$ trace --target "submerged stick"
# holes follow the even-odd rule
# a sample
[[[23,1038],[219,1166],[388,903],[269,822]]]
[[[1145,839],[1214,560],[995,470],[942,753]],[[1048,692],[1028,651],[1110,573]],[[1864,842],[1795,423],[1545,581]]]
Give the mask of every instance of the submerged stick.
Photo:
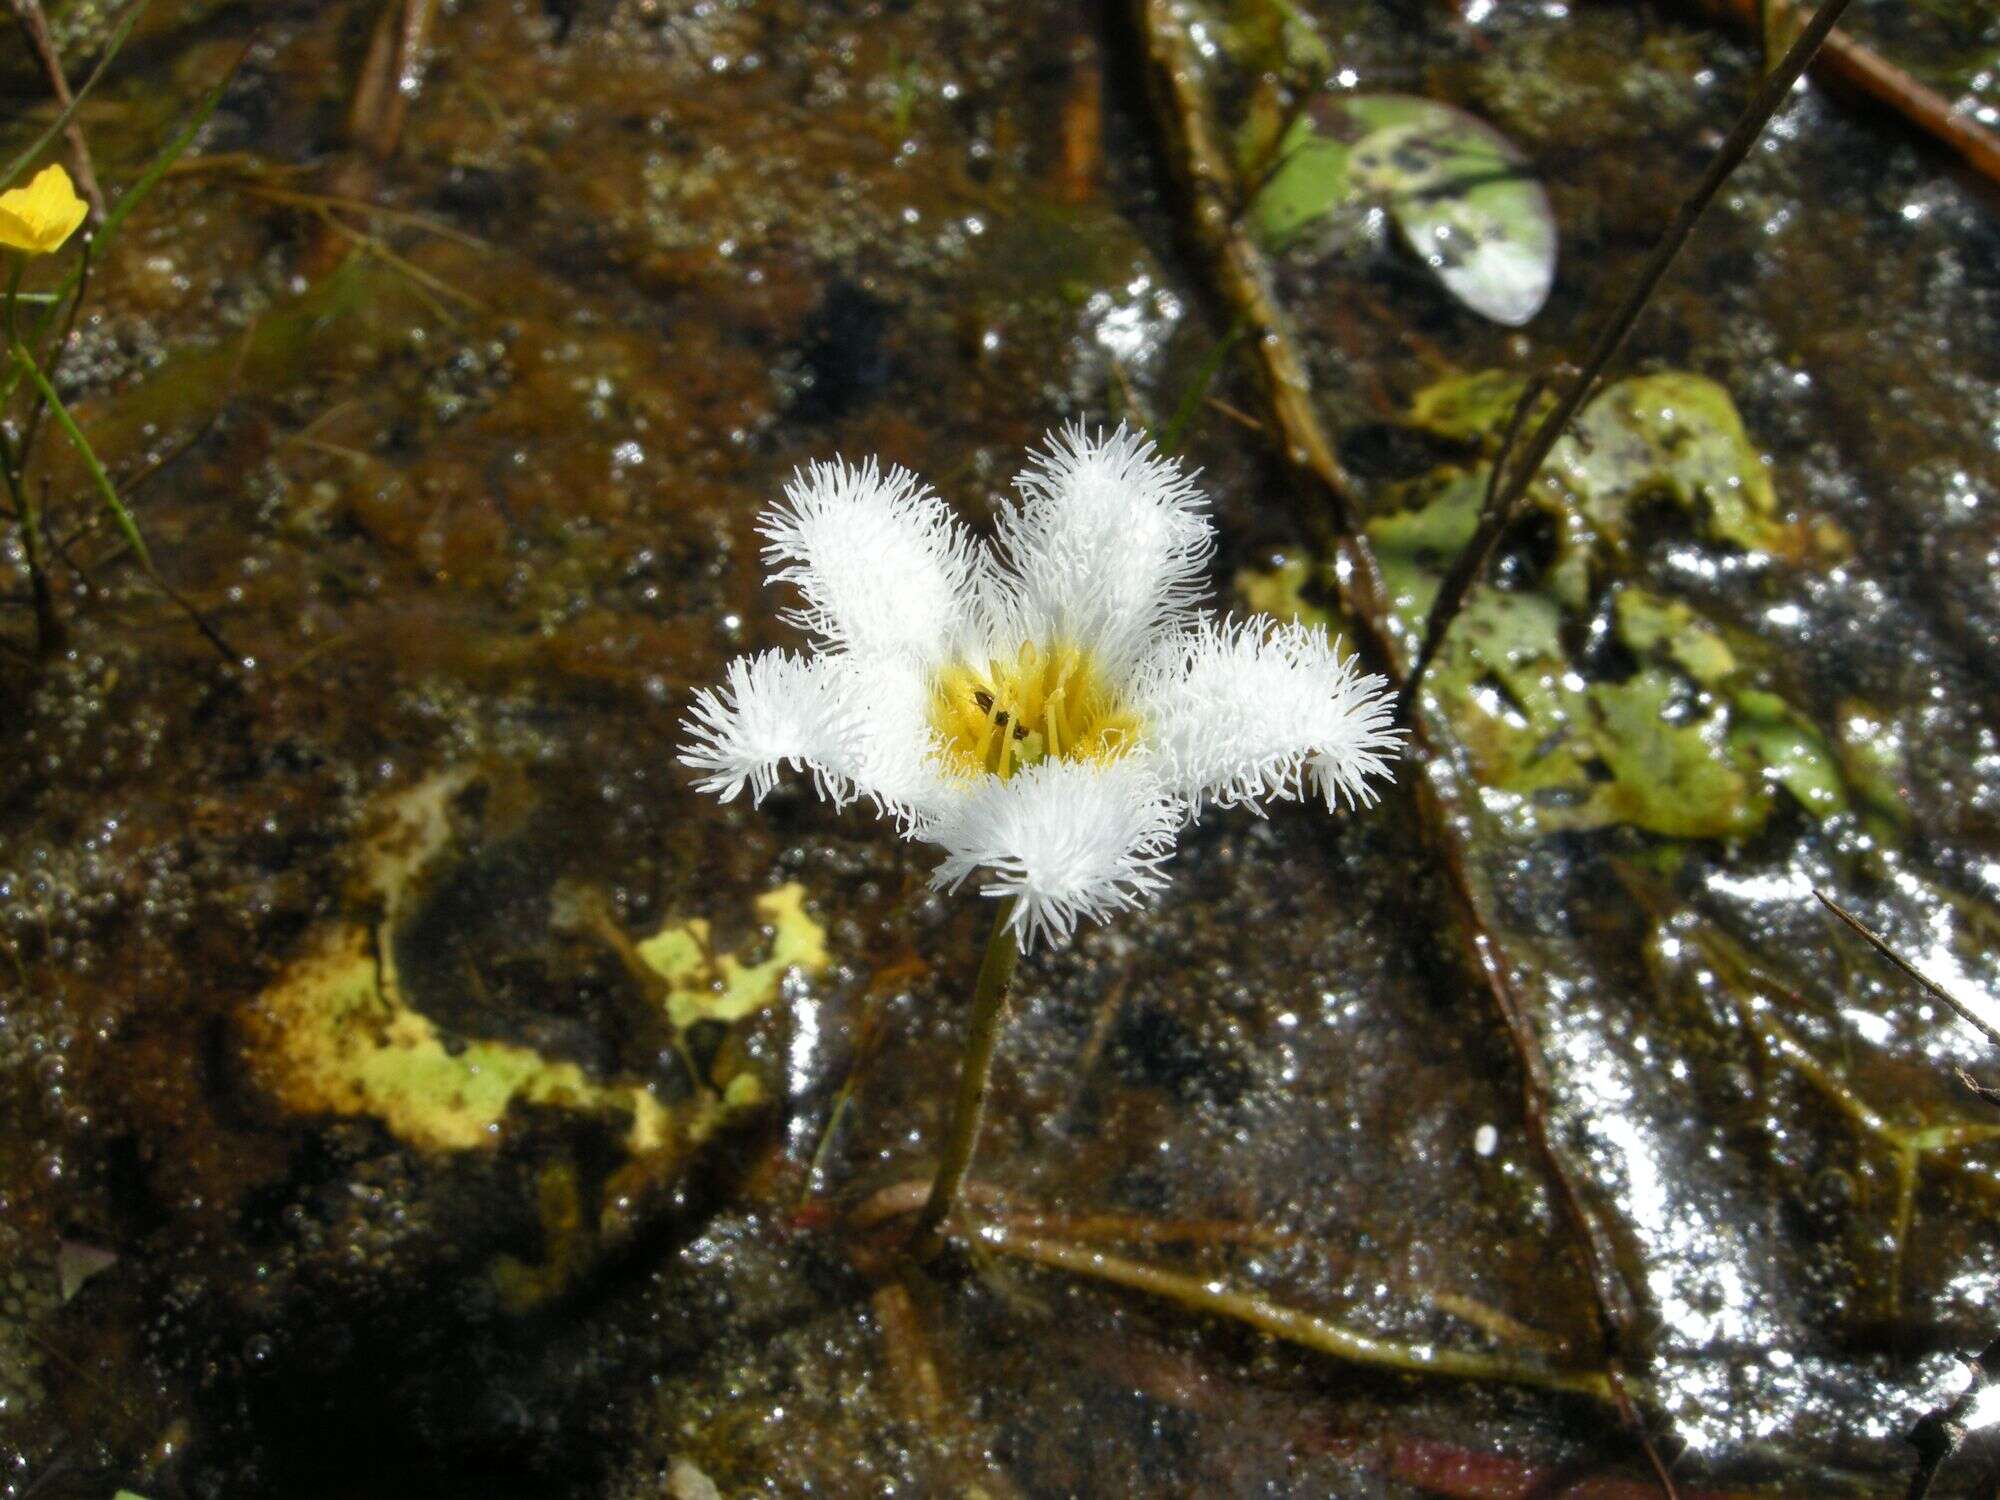
[[[1892,111],[1952,151],[1987,180],[2000,184],[2000,134],[1873,50],[1840,31],[1829,34],[1814,65],[1814,71],[1839,82]],[[1700,0],[1707,13],[1760,26],[1759,0]]]
[[[1120,1285],[1190,1309],[1250,1326],[1269,1336],[1336,1359],[1421,1376],[1437,1376],[1530,1386],[1611,1404],[1616,1400],[1609,1377],[1596,1371],[1567,1369],[1503,1355],[1441,1348],[1432,1343],[1410,1344],[1354,1331],[1318,1314],[1283,1304],[1259,1293],[1231,1288],[1214,1278],[1191,1275],[1000,1224],[980,1224],[970,1235],[975,1242],[1010,1256]]]
[[[1008,897],[999,903],[976,981],[970,1031],[962,1057],[957,1093],[945,1146],[928,1196],[911,1234],[910,1254],[918,1263],[933,1258],[942,1247],[944,1225],[954,1207],[962,1183],[976,1149],[994,1055],[1004,1024],[1008,992],[1019,951],[1009,920],[1018,898]]]
[[[85,138],[73,112],[75,102],[39,0],[9,0],[10,7],[59,109],[71,115],[64,127],[65,138],[69,147],[74,177],[81,195],[90,206],[93,221],[101,223],[106,215],[106,206]]]

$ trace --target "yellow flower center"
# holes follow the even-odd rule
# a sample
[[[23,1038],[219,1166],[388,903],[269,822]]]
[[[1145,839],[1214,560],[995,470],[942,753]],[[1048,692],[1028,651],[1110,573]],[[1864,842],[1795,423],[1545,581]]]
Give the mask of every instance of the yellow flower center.
[[[1138,716],[1120,702],[1087,652],[1066,642],[1043,647],[1027,641],[1013,659],[955,663],[939,673],[933,689],[932,722],[942,742],[944,759],[951,772],[966,777],[982,775],[1010,776],[1015,769],[1049,759],[1111,761],[1128,752],[1138,740]]]

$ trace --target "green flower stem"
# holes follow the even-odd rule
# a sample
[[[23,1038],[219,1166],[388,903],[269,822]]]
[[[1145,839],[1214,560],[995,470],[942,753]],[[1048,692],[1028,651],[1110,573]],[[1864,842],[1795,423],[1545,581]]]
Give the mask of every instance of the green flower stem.
[[[9,276],[4,305],[4,322],[7,341],[10,346],[18,342],[17,327],[17,309],[20,296],[20,289],[26,262],[26,255],[18,250],[10,253]]]
[[[994,1054],[1004,1025],[1009,988],[1019,950],[1009,923],[1017,899],[1010,897],[1000,902],[981,963],[974,992],[970,1034],[965,1045],[950,1128],[927,1201],[920,1212],[910,1242],[910,1255],[918,1262],[929,1260],[943,1247],[943,1226],[951,1213],[977,1145]]]
[[[4,429],[0,427],[0,479],[4,482],[22,538],[26,557],[39,647],[45,655],[60,649],[66,638],[49,579],[46,541],[43,535],[41,515],[30,487],[23,481],[23,456]]]

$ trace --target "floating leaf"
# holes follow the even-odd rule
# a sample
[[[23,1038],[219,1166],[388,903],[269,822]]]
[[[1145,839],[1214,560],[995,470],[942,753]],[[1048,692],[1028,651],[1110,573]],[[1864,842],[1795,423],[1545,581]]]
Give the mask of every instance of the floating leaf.
[[[1277,162],[1252,202],[1248,221],[1254,233],[1268,245],[1287,243],[1309,225],[1356,198],[1349,171],[1349,147],[1315,129],[1308,120],[1295,121],[1277,148]]]
[[[1565,438],[1552,453],[1552,467],[1584,497],[1595,523],[1620,532],[1633,503],[1661,493],[1694,515],[1710,540],[1730,542],[1748,551],[1797,552],[1800,540],[1778,518],[1775,491],[1765,465],[1727,391],[1710,379],[1687,373],[1665,372],[1618,381],[1595,399],[1576,422],[1574,438]]]
[[[1511,327],[1527,323],[1546,302],[1554,277],[1558,233],[1546,194],[1522,154],[1492,128],[1463,111],[1422,98],[1398,95],[1343,95],[1319,102],[1306,118],[1295,120],[1276,149],[1276,164],[1258,190],[1249,215],[1252,228],[1267,244],[1284,244],[1321,218],[1367,201],[1383,202],[1413,249],[1458,299],[1483,316]],[[1253,136],[1266,122],[1253,120],[1246,128]]]
[[[1547,196],[1522,154],[1495,130],[1462,111],[1427,100],[1371,101],[1358,112],[1375,127],[1354,145],[1347,168],[1357,189],[1383,199],[1409,244],[1458,299],[1483,316],[1507,326],[1523,326],[1544,306],[1553,283],[1558,235]]]

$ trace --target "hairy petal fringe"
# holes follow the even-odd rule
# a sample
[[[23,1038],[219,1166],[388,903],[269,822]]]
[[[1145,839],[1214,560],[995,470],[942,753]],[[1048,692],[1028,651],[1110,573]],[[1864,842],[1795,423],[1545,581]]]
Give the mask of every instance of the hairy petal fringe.
[[[907,470],[892,467],[885,474],[872,458],[857,466],[838,460],[812,463],[795,473],[780,502],[759,519],[771,581],[794,585],[803,603],[783,617],[833,647],[933,662],[950,650],[962,633],[975,565],[974,545],[949,507]]]
[[[1142,673],[1136,696],[1167,785],[1196,815],[1206,805],[1261,807],[1266,801],[1300,799],[1309,786],[1334,810],[1340,805],[1370,805],[1377,795],[1372,779],[1386,779],[1402,735],[1391,727],[1393,697],[1384,678],[1362,674],[1352,657],[1342,657],[1323,627],[1276,623],[1265,615],[1242,620],[1204,618],[1157,653]]]
[[[1026,768],[1007,781],[991,778],[975,782],[938,816],[921,824],[913,835],[943,846],[948,857],[932,877],[934,887],[955,889],[977,870],[987,872],[979,891],[989,898],[1018,898],[1010,925],[1023,952],[1038,942],[1067,944],[1080,920],[1103,921],[1116,912],[1136,907],[1168,883],[1162,867],[1172,853],[1181,811],[1141,756],[1108,763],[1048,761]]]

